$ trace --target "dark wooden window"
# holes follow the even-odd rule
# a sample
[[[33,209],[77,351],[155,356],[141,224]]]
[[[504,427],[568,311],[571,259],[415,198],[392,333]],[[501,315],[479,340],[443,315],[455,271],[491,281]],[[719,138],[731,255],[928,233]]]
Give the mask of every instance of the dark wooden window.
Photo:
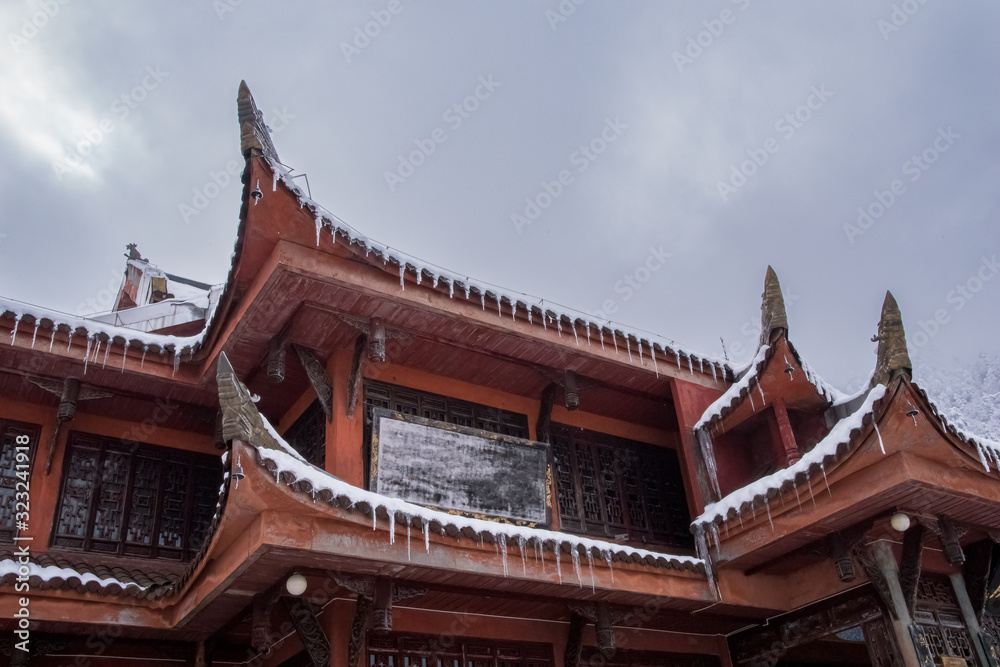
[[[522,438],[529,438],[528,421],[526,415],[382,382],[366,380],[364,384],[364,443],[365,481],[369,480],[370,447],[372,428],[372,408],[381,407],[402,413]]]
[[[33,465],[40,429],[38,425],[0,419],[0,480],[0,542],[12,542],[16,532],[16,497],[18,491],[24,492],[25,486],[18,487],[18,482],[27,482],[30,494],[30,477],[26,480],[18,476],[16,449],[18,445],[18,437],[26,438],[30,449],[31,461]]]
[[[561,526],[563,530],[640,543],[652,543],[685,547],[694,546],[689,529],[690,518],[677,456],[674,451],[560,424],[552,424],[552,439],[555,481]]]
[[[517,642],[499,642],[491,640],[459,638],[449,635],[425,635],[392,634],[368,638],[368,667],[552,667],[552,650],[549,644]]]
[[[206,536],[217,505],[222,477],[222,465],[218,457],[80,433],[70,433],[65,459],[59,506],[52,541],[53,547],[131,556],[189,560],[199,550]]]
[[[316,399],[288,429],[283,437],[287,442],[309,462],[322,469],[325,465],[326,419],[321,403]]]

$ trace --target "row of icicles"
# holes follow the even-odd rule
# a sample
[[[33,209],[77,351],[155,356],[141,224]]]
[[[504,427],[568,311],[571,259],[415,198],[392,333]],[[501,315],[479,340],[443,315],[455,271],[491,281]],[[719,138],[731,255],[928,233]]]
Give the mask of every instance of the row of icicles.
[[[96,333],[87,336],[87,343],[84,360],[84,375],[90,363],[97,363],[101,358],[102,369],[106,366],[114,340],[110,336],[105,342],[100,339],[100,333]],[[130,341],[126,339],[123,345],[120,371],[124,371],[128,351],[131,345]],[[15,341],[22,316],[17,314],[11,336],[11,346]],[[36,318],[34,329],[32,334],[31,349],[34,349],[36,342],[41,320]],[[173,375],[178,371],[181,353],[174,351],[173,356]],[[54,324],[50,332],[49,351],[52,351],[55,341],[55,337],[58,325]],[[144,343],[140,363],[140,369],[143,368],[145,359],[150,346]],[[66,350],[71,350],[74,332],[71,328],[68,334]],[[161,347],[158,354],[170,354],[165,348]],[[104,355],[102,360],[100,354],[102,346],[104,346]]]
[[[640,365],[646,366],[643,360],[643,340],[634,335],[623,333],[630,363],[634,362],[631,340],[635,338]],[[554,316],[539,308],[542,312],[542,324],[545,331],[553,322],[560,337],[563,333],[562,316]],[[714,381],[718,381],[720,373],[725,380],[725,369],[716,361],[708,361]],[[400,288],[405,292],[405,276],[408,265],[405,261],[392,257],[399,265]],[[320,233],[327,221],[320,213],[315,212],[317,248],[320,242]],[[647,342],[648,351],[654,368],[654,373],[659,377],[658,364],[655,348],[656,344]],[[360,243],[364,246],[366,256],[372,252],[382,257],[384,263],[388,264],[389,257],[387,253],[372,248],[370,243]],[[503,317],[503,295],[498,294],[490,297],[497,302],[498,317]],[[510,305],[512,321],[516,321],[518,302],[506,296]],[[576,320],[569,319],[576,344],[580,346],[580,339]],[[616,354],[620,354],[616,330],[608,326]],[[410,265],[416,274],[416,285],[422,284],[424,269]],[[604,326],[593,325],[598,330],[601,349],[605,349]],[[591,329],[592,323],[585,320],[587,345],[592,346]],[[486,310],[487,291],[478,287],[482,309]],[[472,286],[467,279],[464,285],[465,299],[470,301]],[[449,287],[449,298],[454,298],[456,279],[447,280]],[[533,307],[525,306],[528,323],[533,324]],[[433,278],[432,288],[437,289],[441,276],[429,271]],[[687,363],[690,374],[694,373],[692,355],[682,355],[687,357]],[[676,358],[677,368],[681,369],[681,360],[682,352],[671,352]],[[331,235],[335,243],[338,229],[330,222]],[[699,372],[704,373],[705,359],[698,358]],[[343,230],[338,230],[350,240],[357,242],[345,234]],[[661,353],[666,354],[667,350],[661,346]]]

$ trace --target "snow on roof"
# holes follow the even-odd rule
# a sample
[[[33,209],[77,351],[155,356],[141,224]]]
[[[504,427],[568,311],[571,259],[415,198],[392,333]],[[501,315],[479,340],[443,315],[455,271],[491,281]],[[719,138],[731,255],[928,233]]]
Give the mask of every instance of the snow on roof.
[[[456,290],[464,291],[466,299],[472,298],[473,293],[478,294],[484,311],[488,300],[494,304],[499,316],[504,317],[504,305],[509,309],[511,319],[515,318],[518,311],[523,311],[532,325],[538,318],[543,328],[554,325],[560,335],[572,334],[578,346],[585,337],[587,345],[596,344],[595,337],[602,347],[611,346],[620,354],[628,354],[630,360],[637,357],[640,364],[658,374],[658,364],[667,361],[663,355],[673,355],[678,368],[682,367],[682,357],[692,375],[697,364],[700,372],[709,373],[725,381],[734,374],[726,362],[715,357],[682,349],[672,340],[627,329],[609,320],[599,323],[592,320],[591,315],[559,305],[562,312],[546,307],[545,300],[522,293],[509,291],[481,281],[477,282],[389,247],[364,235],[309,197],[294,181],[289,167],[265,157],[273,173],[272,191],[276,190],[279,179],[293,194],[302,206],[315,215],[317,245],[323,229],[329,230],[335,241],[338,233],[351,245],[356,245],[382,259],[385,264],[393,263],[399,267],[400,287],[405,290],[405,277],[407,273],[415,276],[417,285],[428,279],[435,290],[441,282],[449,287],[449,295],[453,297]]]
[[[81,572],[72,568],[53,565],[42,566],[35,562],[31,561],[24,563],[12,558],[0,560],[0,579],[11,574],[36,578],[44,582],[51,582],[55,583],[60,580],[72,585],[74,580],[78,581],[81,587],[91,583],[96,583],[101,590],[117,587],[122,590],[133,587],[140,591],[144,591],[150,586],[144,586],[132,581],[123,581],[114,577],[100,577],[90,572]]]
[[[949,422],[947,418],[942,414],[926,392],[919,385],[913,384],[921,397],[927,402],[934,416],[945,430],[966,444],[970,444],[976,448],[981,462],[988,473],[990,469],[990,460],[1000,473],[1000,441],[973,434]]]
[[[811,483],[811,478],[818,474],[826,477],[826,467],[834,462],[850,442],[854,432],[862,428],[864,419],[872,414],[874,404],[885,395],[887,388],[883,385],[877,385],[868,394],[861,406],[854,412],[838,422],[825,437],[798,461],[786,468],[775,472],[732,492],[717,502],[707,505],[704,512],[694,520],[693,525],[700,526],[725,522],[730,512],[741,514],[744,504],[755,510],[763,504],[770,517],[769,496],[779,495],[786,484],[797,488],[800,476]]]
[[[426,551],[430,550],[429,537],[431,523],[440,524],[442,534],[464,535],[472,539],[482,540],[486,537],[499,544],[506,571],[507,545],[517,544],[523,554],[531,547],[544,558],[545,544],[552,544],[561,582],[560,552],[568,547],[578,583],[584,585],[580,562],[581,556],[585,557],[592,568],[594,559],[602,559],[610,567],[613,559],[671,568],[704,572],[704,560],[688,556],[662,553],[555,531],[465,517],[435,510],[356,487],[305,461],[278,435],[262,414],[261,419],[282,450],[250,443],[261,464],[272,470],[277,479],[294,488],[308,482],[312,499],[326,499],[331,505],[362,509],[372,514],[373,530],[377,528],[378,509],[383,510],[389,517],[388,537],[391,544],[395,539],[395,522],[398,515],[405,518],[409,546],[410,526],[419,519]]]

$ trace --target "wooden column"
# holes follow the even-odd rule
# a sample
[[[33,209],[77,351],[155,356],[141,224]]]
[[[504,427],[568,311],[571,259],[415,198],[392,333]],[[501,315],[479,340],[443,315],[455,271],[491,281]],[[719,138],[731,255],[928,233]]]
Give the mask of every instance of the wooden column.
[[[955,573],[949,577],[966,626],[972,639],[972,643],[981,664],[992,666],[996,664],[987,657],[986,649],[983,645],[983,631],[968,593],[964,577],[961,573]]]
[[[900,584],[899,569],[890,545],[886,540],[879,540],[873,543],[858,547],[855,551],[856,556],[868,575],[875,589],[889,613],[889,624],[892,629],[903,664],[907,667],[923,667],[924,663],[919,660],[911,629],[913,622]]]
[[[790,422],[787,411],[786,405],[783,397],[778,397],[773,401],[772,405],[781,447],[784,467],[794,464],[801,458]]]

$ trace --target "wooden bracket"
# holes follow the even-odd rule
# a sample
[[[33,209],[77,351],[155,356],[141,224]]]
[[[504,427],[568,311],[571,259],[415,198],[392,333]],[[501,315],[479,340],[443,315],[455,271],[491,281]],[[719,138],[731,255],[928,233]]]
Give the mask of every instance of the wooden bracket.
[[[61,383],[56,381],[38,377],[29,376],[24,379],[46,391],[60,396],[60,400],[57,410],[55,427],[50,441],[45,463],[44,474],[48,475],[51,470],[51,466],[62,426],[73,419],[76,413],[79,401],[112,397],[112,393],[102,391],[81,383],[78,378],[65,378]]]
[[[564,667],[579,667],[583,646],[583,633],[588,621],[584,616],[573,612],[571,616],[564,656]]]
[[[940,527],[940,536],[946,560],[953,566],[959,566],[965,563],[966,558],[959,540],[966,530],[958,528],[950,518],[941,514],[938,518],[938,524]]]
[[[297,633],[314,667],[327,667],[330,663],[330,646],[317,618],[317,613],[314,607],[303,597],[287,597],[282,598]]]
[[[271,383],[275,384],[279,384],[283,382],[285,378],[286,368],[287,346],[284,340],[276,337],[270,341],[268,352],[266,366],[266,374]]]
[[[579,390],[576,373],[567,369],[564,374],[564,403],[566,408],[571,411],[579,408]]]
[[[269,590],[255,596],[252,603],[251,618],[251,647],[260,654],[266,654],[270,652],[274,638],[271,631],[273,607],[281,595],[283,582],[279,582]]]
[[[366,334],[363,333],[358,335],[355,344],[350,375],[348,379],[348,389],[346,410],[346,414],[349,419],[353,419],[357,403],[360,393],[363,376],[364,356],[364,352],[368,344],[368,339]]]
[[[908,611],[912,618],[914,611],[920,576],[923,546],[925,534],[925,527],[918,523],[909,528],[904,534],[899,578],[904,600]]]
[[[371,611],[372,599],[368,596],[360,594],[357,597],[348,645],[348,658],[347,663],[348,667],[363,667],[362,661],[365,651],[367,633],[371,623]]]
[[[323,364],[314,352],[308,348],[293,344],[297,354],[311,384],[322,406],[328,423],[332,421],[333,415],[333,390],[332,383],[325,369]]]
[[[558,386],[556,383],[549,383],[542,392],[538,418],[536,424],[536,441],[550,443],[551,445],[551,414],[555,396]]]

